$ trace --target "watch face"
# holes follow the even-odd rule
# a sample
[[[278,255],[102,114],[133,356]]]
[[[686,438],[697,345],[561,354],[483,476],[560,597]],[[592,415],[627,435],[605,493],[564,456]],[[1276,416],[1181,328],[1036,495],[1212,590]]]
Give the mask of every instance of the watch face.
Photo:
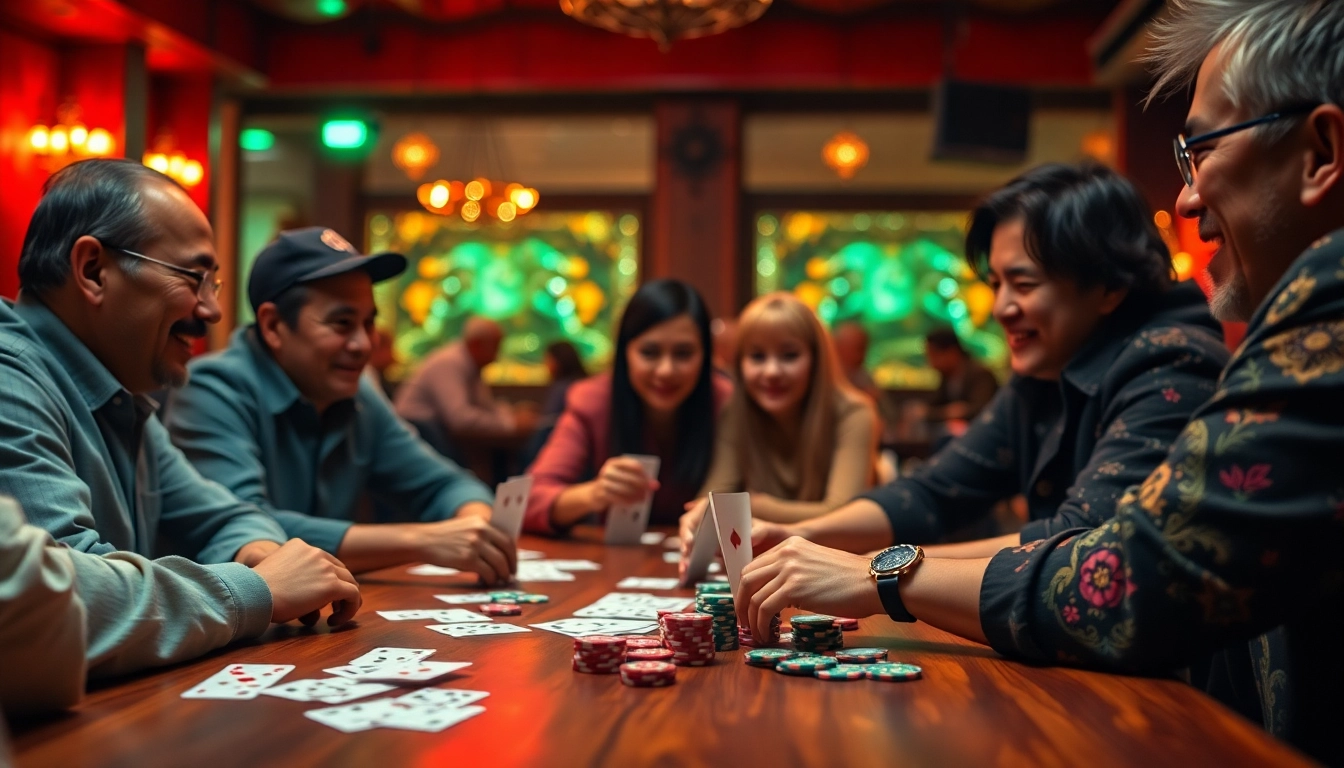
[[[917,551],[914,546],[902,544],[890,548],[880,553],[873,559],[872,569],[880,573],[890,573],[898,570],[910,564],[915,560]]]

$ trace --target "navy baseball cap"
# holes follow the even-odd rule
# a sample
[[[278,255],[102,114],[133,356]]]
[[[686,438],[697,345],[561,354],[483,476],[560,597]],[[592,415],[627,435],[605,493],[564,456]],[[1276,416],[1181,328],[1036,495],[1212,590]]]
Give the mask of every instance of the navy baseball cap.
[[[352,245],[332,229],[320,227],[309,227],[282,232],[258,254],[250,273],[248,288],[248,298],[254,312],[264,303],[272,301],[293,286],[358,270],[366,272],[375,283],[394,277],[405,271],[408,260],[401,254],[386,252],[367,256],[359,253]]]

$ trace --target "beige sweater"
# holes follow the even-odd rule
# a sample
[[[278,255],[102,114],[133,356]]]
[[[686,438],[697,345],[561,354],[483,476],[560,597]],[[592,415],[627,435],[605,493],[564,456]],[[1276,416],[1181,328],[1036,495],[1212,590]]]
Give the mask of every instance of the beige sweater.
[[[875,408],[866,400],[843,395],[837,406],[835,443],[824,495],[821,499],[797,499],[802,478],[795,457],[798,442],[809,439],[806,434],[790,438],[777,429],[768,435],[745,435],[747,419],[732,403],[726,410],[717,433],[714,461],[701,493],[746,491],[752,493],[752,513],[754,517],[775,522],[790,522],[813,518],[837,508],[873,485],[879,430]],[[745,450],[766,452],[771,473],[769,477],[747,477],[741,459]]]

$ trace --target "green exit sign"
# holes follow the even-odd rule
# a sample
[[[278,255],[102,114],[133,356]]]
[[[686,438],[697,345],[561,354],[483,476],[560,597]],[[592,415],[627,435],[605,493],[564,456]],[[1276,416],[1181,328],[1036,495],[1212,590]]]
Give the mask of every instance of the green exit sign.
[[[369,138],[369,127],[364,121],[349,119],[333,119],[325,122],[321,129],[321,136],[323,144],[330,149],[347,150],[359,149],[365,145]]]

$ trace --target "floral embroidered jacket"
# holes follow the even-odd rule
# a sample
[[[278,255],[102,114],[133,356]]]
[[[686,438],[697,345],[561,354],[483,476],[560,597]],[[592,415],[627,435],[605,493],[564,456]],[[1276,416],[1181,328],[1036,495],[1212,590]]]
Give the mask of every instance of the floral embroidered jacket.
[[[1197,407],[1211,396],[1228,354],[1201,290],[1192,282],[1174,285],[1155,307],[1126,302],[1070,361],[1058,382],[1015,377],[1000,391],[962,437],[951,443],[912,475],[862,495],[883,507],[897,541],[916,544],[942,540],[954,531],[989,516],[995,503],[1020,493],[1027,497],[1030,520],[1021,532],[1021,541],[1033,541],[1063,530],[1097,525],[1109,518],[1125,488],[1142,481],[1159,464]]]
[[[1344,438],[1344,229],[1322,238],[1298,258],[1250,321],[1246,339],[1229,364],[1212,399],[1197,411],[1164,461],[1142,483],[1126,492],[1113,518],[1096,528],[1068,531],[1000,553],[991,560],[980,590],[981,623],[992,646],[1006,656],[1125,672],[1169,672],[1218,651],[1250,648],[1267,729],[1331,765],[1344,762]]]

